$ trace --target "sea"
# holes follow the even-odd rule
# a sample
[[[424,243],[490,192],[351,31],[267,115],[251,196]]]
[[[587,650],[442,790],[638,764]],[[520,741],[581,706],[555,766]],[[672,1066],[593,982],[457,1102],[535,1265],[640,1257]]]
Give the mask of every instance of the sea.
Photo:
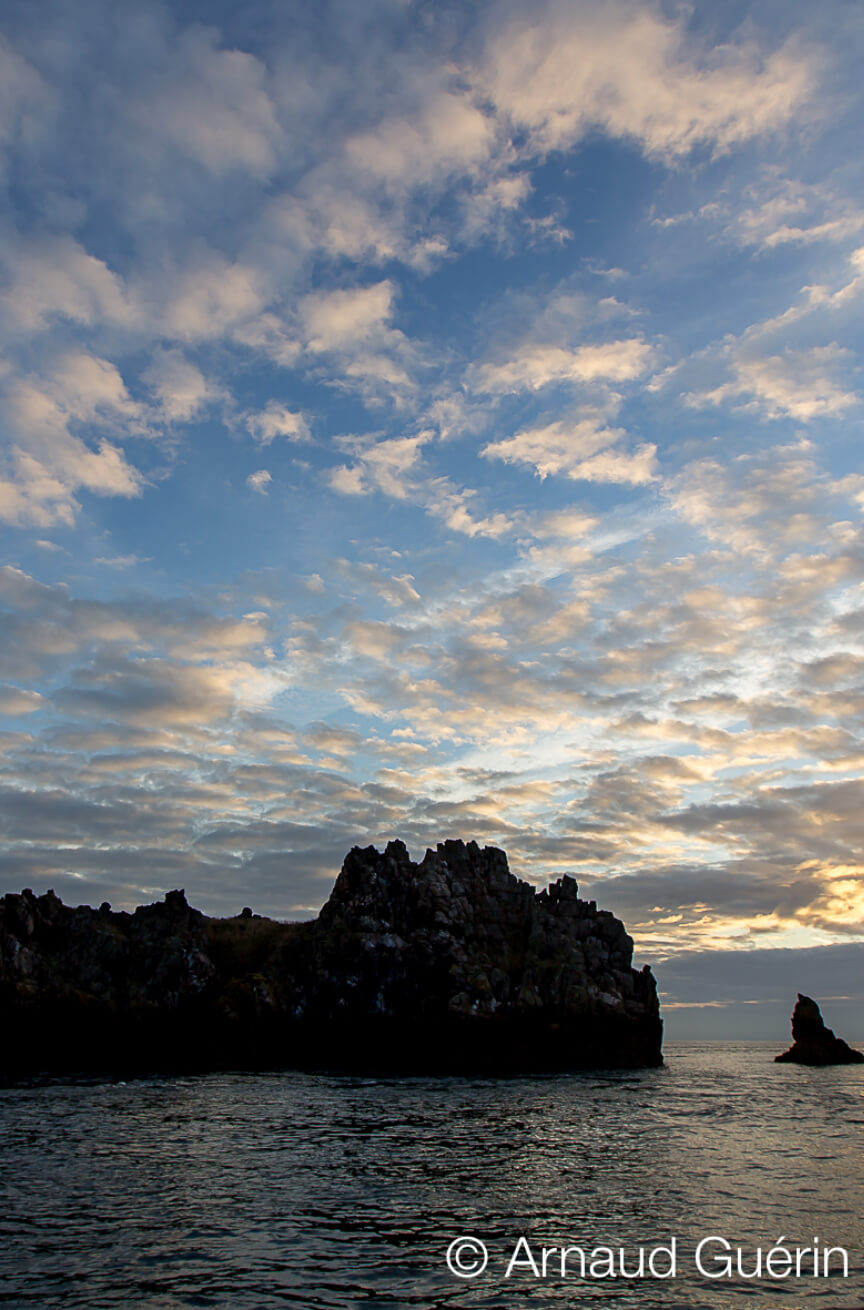
[[[864,1065],[815,1069],[772,1063],[776,1048],[758,1043],[671,1043],[664,1068],[523,1078],[380,1078],[301,1073],[222,1073],[180,1077],[32,1079],[0,1087],[0,1304],[61,1310],[113,1307],[331,1310],[416,1308],[624,1307],[705,1310],[864,1307]]]

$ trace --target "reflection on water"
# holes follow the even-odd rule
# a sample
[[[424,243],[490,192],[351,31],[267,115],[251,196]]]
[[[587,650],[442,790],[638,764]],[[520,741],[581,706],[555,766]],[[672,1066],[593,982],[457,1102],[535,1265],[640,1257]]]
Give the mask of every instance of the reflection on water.
[[[0,1303],[24,1307],[217,1307],[258,1310],[274,1307],[434,1307],[463,1308],[611,1304],[624,1307],[848,1307],[864,1305],[864,1183],[861,1178],[864,1066],[814,1070],[772,1064],[768,1046],[669,1044],[666,1069],[514,1080],[352,1079],[300,1074],[228,1075],[112,1082],[33,1083],[0,1090]],[[694,1271],[694,1245],[713,1232],[751,1253],[756,1246],[831,1244],[849,1249],[850,1278],[707,1281]],[[533,1252],[552,1245],[623,1246],[629,1255],[677,1237],[680,1257],[675,1280],[560,1280],[560,1269],[537,1281],[526,1266],[502,1277],[519,1237],[524,1233]],[[471,1281],[454,1278],[444,1264],[448,1244],[461,1234],[482,1238],[491,1253],[487,1271]]]

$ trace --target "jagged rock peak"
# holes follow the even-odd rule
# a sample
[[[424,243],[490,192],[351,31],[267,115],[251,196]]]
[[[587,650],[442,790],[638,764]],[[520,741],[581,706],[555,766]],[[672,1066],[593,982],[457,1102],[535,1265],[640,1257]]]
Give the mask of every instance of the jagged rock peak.
[[[341,902],[356,895],[362,887],[372,889],[395,878],[410,879],[412,883],[437,885],[439,891],[457,895],[471,885],[481,883],[502,893],[533,896],[540,903],[578,900],[578,884],[570,874],[564,874],[547,888],[540,890],[511,874],[505,851],[495,847],[479,847],[476,841],[449,839],[426,850],[422,862],[413,862],[403,841],[396,839],[389,841],[382,855],[375,846],[352,848],[345,860],[328,904]],[[596,907],[596,902],[584,903]]]
[[[413,862],[403,841],[391,840],[382,854],[375,846],[351,848],[328,901],[321,911],[320,920],[323,924],[346,916],[385,922],[407,911],[409,904],[426,913],[432,904],[438,915],[475,918],[479,912],[488,913],[493,906],[508,906],[508,913],[592,919],[601,935],[627,943],[632,953],[632,943],[620,922],[609,911],[597,910],[595,901],[584,901],[579,897],[577,881],[568,873],[561,876],[547,888],[539,889],[511,874],[505,851],[495,847],[480,848],[476,842],[451,839],[438,844],[434,850],[428,847],[421,862]]]
[[[825,1025],[819,1006],[812,998],[799,993],[792,1017],[793,1046],[775,1058],[775,1062],[789,1062],[819,1066],[850,1063],[864,1063],[864,1054],[852,1048],[842,1039],[836,1037],[833,1031]]]
[[[373,1014],[396,1019],[410,1012],[430,1025],[469,1019],[478,1033],[527,1023],[574,1066],[591,1063],[659,1063],[661,1029],[655,981],[648,968],[637,974],[631,967],[633,944],[623,924],[613,914],[579,898],[577,882],[566,874],[542,892],[511,874],[504,851],[451,839],[427,850],[421,862],[412,862],[402,841],[391,841],[382,854],[375,847],[353,848],[319,917],[315,942],[319,985],[317,998],[331,1016],[351,1010],[359,1022]],[[347,966],[353,982],[348,1000],[336,980]]]

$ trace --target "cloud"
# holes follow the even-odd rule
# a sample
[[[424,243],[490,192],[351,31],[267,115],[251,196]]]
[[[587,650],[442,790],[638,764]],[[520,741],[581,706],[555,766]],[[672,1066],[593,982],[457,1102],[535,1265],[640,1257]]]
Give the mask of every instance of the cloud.
[[[206,408],[223,394],[220,387],[209,382],[199,368],[186,359],[180,350],[156,350],[151,364],[143,375],[143,379],[153,391],[159,403],[162,418],[169,423],[179,422],[184,423],[199,417]]]
[[[136,496],[141,494],[143,482],[139,474],[127,463],[121,451],[103,439],[95,452],[77,441],[71,440],[53,453],[60,454],[58,476],[52,475],[47,464],[26,452],[13,448],[7,462],[8,477],[0,476],[0,517],[13,524],[47,526],[59,523],[71,525],[79,507],[73,491],[83,488],[98,495]]]
[[[0,147],[28,146],[47,129],[55,107],[54,97],[45,81],[28,61],[12,48],[5,38],[0,37]]]
[[[76,350],[53,360],[42,377],[8,377],[2,403],[13,442],[6,454],[5,471],[0,465],[0,516],[13,523],[47,526],[57,522],[72,523],[78,505],[75,494],[81,489],[99,495],[140,496],[145,480],[128,462],[122,450],[101,434],[95,450],[77,432],[142,430],[140,407],[131,400],[119,371],[110,362]]]
[[[491,233],[497,233],[500,240],[505,241],[515,215],[522,210],[532,191],[530,175],[526,171],[495,174],[487,181],[478,181],[463,199],[462,206],[464,216],[463,239],[476,240]],[[544,239],[561,245],[573,235],[551,215],[538,219],[523,214],[523,222],[538,243]],[[443,254],[443,249],[433,253]]]
[[[347,466],[343,465],[335,468],[329,472],[328,477],[331,488],[339,495],[365,495],[370,488],[361,465]]]
[[[236,332],[242,334],[258,317],[268,301],[261,272],[250,264],[230,260],[218,251],[202,248],[197,254],[149,285],[147,292],[152,305],[150,314],[160,325],[163,332],[175,341],[192,343],[218,339]]]
[[[506,463],[531,467],[541,479],[554,475],[563,475],[574,480],[642,485],[656,480],[656,445],[644,443],[631,451],[620,450],[619,444],[626,435],[624,429],[606,427],[599,415],[576,417],[573,421],[560,420],[539,428],[525,429],[509,438],[487,444],[480,452],[485,458],[501,460]]]
[[[710,540],[722,542],[743,554],[785,553],[817,538],[825,531],[826,500],[831,491],[839,492],[818,468],[812,449],[804,442],[775,447],[765,454],[741,455],[729,465],[712,458],[691,461],[665,488],[677,512]]]
[[[268,446],[278,437],[282,436],[291,441],[310,441],[309,425],[304,416],[277,401],[270,401],[262,411],[246,413],[244,421],[247,430],[261,446]]]
[[[363,738],[357,731],[321,722],[314,722],[304,731],[303,738],[314,750],[336,757],[344,757],[354,755],[363,745]]]
[[[48,469],[36,459],[19,450],[13,450],[6,460],[6,477],[0,471],[0,519],[10,524],[49,527],[59,523],[72,525],[78,505],[68,485],[50,473]]]
[[[535,150],[566,149],[596,128],[616,138],[633,139],[648,155],[673,159],[704,143],[719,153],[753,137],[776,131],[802,113],[814,89],[817,56],[790,45],[764,54],[754,42],[729,43],[701,53],[685,36],[683,24],[637,5],[618,3],[597,6],[549,3],[528,17],[513,18],[491,35],[481,65],[482,86],[500,112],[528,135]]]
[[[276,166],[282,131],[269,90],[267,66],[252,54],[236,49],[219,48],[219,32],[213,28],[190,24],[172,36],[151,64],[145,63],[137,86],[129,87],[126,98],[117,105],[122,117],[153,147],[172,150],[217,175],[238,172],[262,178],[269,176]]]
[[[597,526],[600,520],[596,513],[584,507],[569,506],[564,508],[535,516],[530,525],[532,537],[542,540],[552,538],[572,540],[574,538],[582,540]]]
[[[367,287],[355,288],[313,294],[305,298],[300,308],[308,339],[308,349],[313,352],[350,348],[380,337],[391,317],[394,287],[391,281],[384,281]]]
[[[852,200],[825,183],[806,183],[799,178],[786,175],[775,166],[766,168],[763,176],[746,188],[744,206],[728,215],[728,232],[739,244],[769,250],[788,245],[807,245],[819,242],[838,242],[846,240],[864,227],[864,214]],[[704,212],[706,217],[727,216],[727,206],[715,206]]]
[[[335,562],[340,576],[356,586],[360,593],[370,590],[393,607],[416,604],[422,598],[414,586],[414,578],[412,574],[392,575],[374,564],[338,558]],[[323,594],[327,590],[321,577],[316,577],[314,586],[310,586],[310,590],[316,590]]]
[[[38,19],[22,7],[0,96],[12,218],[0,234],[3,426],[0,515],[16,528],[0,581],[0,708],[17,715],[0,737],[0,871],[7,880],[130,905],[180,883],[206,908],[233,912],[247,900],[280,916],[315,911],[350,845],[402,836],[418,849],[449,834],[504,844],[519,872],[539,882],[567,867],[628,921],[654,957],[716,943],[727,949],[854,939],[861,929],[861,520],[864,487],[839,426],[858,402],[856,307],[864,280],[857,235],[861,209],[846,164],[858,145],[837,87],[851,64],[838,9],[820,23],[835,69],[809,41],[810,17],[786,13],[781,30],[751,5],[744,24],[635,3],[475,6],[429,21],[422,5],[317,7],[301,25],[239,7],[206,15],[144,2],[106,26],[92,5]],[[626,288],[627,304],[601,292],[597,273]],[[688,223],[645,219],[674,205]],[[259,446],[271,468],[244,461]]]
[[[395,189],[442,180],[452,173],[466,174],[485,162],[493,151],[496,134],[495,122],[472,101],[470,93],[435,89],[425,100],[420,109],[387,119],[373,131],[353,136],[346,143],[346,155],[351,165],[363,174],[370,174]]]
[[[0,664],[5,676],[18,679],[28,675],[21,670],[48,669],[66,658],[85,658],[93,648],[107,649],[114,645],[139,652],[159,651],[167,657],[180,660],[219,661],[249,655],[254,648],[264,646],[268,637],[268,624],[260,614],[222,617],[187,598],[169,600],[147,595],[122,602],[77,597],[65,584],[44,584],[13,565],[0,567],[0,603],[7,611],[0,640]]]
[[[86,326],[107,325],[124,328],[135,325],[138,312],[122,279],[104,261],[90,254],[71,236],[34,236],[4,244],[0,256],[8,271],[8,283],[0,295],[0,311],[14,333],[36,333],[56,322],[68,321]]]
[[[652,348],[640,339],[633,338],[597,345],[586,345],[570,350],[555,346],[527,346],[513,359],[501,365],[484,364],[475,371],[475,384],[479,390],[494,393],[514,393],[524,390],[534,391],[553,383],[621,382],[634,379],[646,371],[653,356]]]
[[[355,453],[356,461],[353,466],[341,466],[330,473],[330,485],[341,494],[360,495],[375,489],[400,500],[407,499],[413,490],[412,474],[419,466],[422,448],[429,440],[429,434],[420,434],[415,436],[395,438],[384,441],[349,440],[344,444]]]
[[[432,480],[425,492],[423,498],[428,513],[443,520],[446,526],[469,537],[485,537],[497,539],[510,535],[515,527],[514,519],[502,511],[476,516],[471,513],[478,496],[476,489],[456,487],[448,479],[440,478]]]
[[[425,431],[414,436],[378,441],[360,438],[343,439],[342,445],[354,453],[356,462],[330,470],[327,476],[330,488],[338,494],[357,496],[380,492],[400,501],[407,501],[421,505],[428,514],[443,521],[449,529],[471,537],[480,536],[496,538],[509,534],[514,526],[513,520],[503,512],[477,516],[471,512],[479,497],[475,489],[458,486],[450,479],[432,474],[423,463],[422,452],[432,439],[432,433]]]
[[[853,277],[836,291],[825,295],[824,288],[814,289],[814,301],[817,305],[823,303],[823,296],[828,306],[833,307],[840,307],[860,294],[864,286],[864,245],[854,250],[848,258],[854,272]]]
[[[262,224],[282,240],[307,253],[320,249],[332,258],[343,256],[359,262],[382,262],[388,259],[399,259],[410,263],[410,244],[397,216],[383,212],[372,197],[364,196],[350,186],[319,172],[308,179],[300,193],[290,191],[272,200],[265,210]]]
[[[254,710],[286,685],[282,670],[250,659],[257,643],[269,641],[268,623],[257,613],[229,622],[187,602],[93,603],[9,568],[0,573],[6,667],[53,667],[53,709],[80,725],[76,739],[68,722],[49,747],[81,752],[74,797],[62,779],[63,757],[20,755],[21,782],[42,770],[42,844],[31,851],[48,879],[56,866],[44,848],[49,832],[111,833],[114,866],[131,868],[127,779],[146,777],[147,835],[165,851],[164,876],[197,849],[206,862],[188,864],[203,889],[220,860],[223,871],[207,895],[220,905],[222,877],[246,877],[278,900],[276,869],[292,868],[292,903],[315,908],[339,859],[323,839],[354,842],[397,830],[419,845],[444,833],[466,831],[509,847],[514,867],[535,877],[562,867],[581,869],[605,904],[628,917],[645,949],[758,939],[788,940],[796,934],[853,935],[860,930],[860,800],[854,788],[803,783],[802,759],[851,758],[856,734],[802,731],[803,702],[785,696],[794,726],[741,732],[742,717],[781,711],[738,698],[690,697],[677,722],[620,717],[624,708],[654,707],[683,689],[711,688],[721,641],[728,678],[763,661],[760,631],[768,612],[712,583],[705,557],[679,561],[667,578],[646,549],[621,570],[608,559],[599,578],[588,572],[553,582],[488,576],[480,588],[450,589],[433,601],[422,581],[348,559],[338,566],[351,603],[295,622],[284,668],[298,687],[313,669],[317,696],[335,694],[365,718],[327,724],[317,717],[299,734]],[[536,519],[537,541],[582,538],[597,531],[595,517],[571,506]],[[802,684],[829,686],[854,671],[847,642],[845,659],[802,674]],[[398,607],[398,622],[374,619],[365,595]],[[774,613],[765,646],[782,658],[782,623]],[[84,851],[80,865],[102,881],[106,870]],[[384,767],[373,776],[361,761],[383,753]],[[18,839],[37,812],[18,808]],[[595,887],[609,865],[622,876]],[[294,866],[291,843],[311,853]],[[322,881],[304,881],[314,866]],[[771,781],[789,769],[793,781]]]
[[[30,714],[42,708],[45,703],[43,696],[37,692],[16,687],[5,684],[0,684],[0,714],[12,716]]]
[[[262,495],[267,495],[272,481],[272,475],[268,470],[263,469],[252,473],[246,478],[246,484],[254,491]]]
[[[384,397],[398,406],[415,388],[409,369],[415,362],[415,350],[402,332],[389,326],[393,311],[395,287],[391,279],[371,285],[312,293],[302,300],[299,308],[305,336],[305,348],[308,356],[333,355],[340,365],[332,375],[331,384],[360,391],[367,399],[374,402]]]
[[[94,557],[94,563],[99,564],[116,569],[127,569],[149,561],[141,557],[133,554],[110,557]]]
[[[798,350],[788,348],[778,355],[758,355],[742,350],[734,352],[731,361],[733,379],[712,390],[693,394],[688,398],[692,404],[719,405],[730,399],[742,398],[745,408],[756,409],[769,419],[791,418],[804,422],[820,417],[839,417],[859,402],[856,392],[845,389],[837,376],[838,372],[852,360],[852,352],[833,343]]]
[[[658,394],[668,390],[673,380],[682,386],[681,397],[685,404],[695,408],[728,406],[733,413],[753,413],[772,422],[788,420],[807,423],[817,419],[841,418],[861,400],[854,386],[858,370],[856,351],[834,339],[841,328],[854,343],[845,318],[864,284],[864,259],[857,249],[847,258],[853,275],[834,289],[829,284],[813,283],[803,286],[795,302],[776,313],[752,322],[737,334],[729,333],[722,341],[714,342],[682,358],[652,379],[646,390]]]
[[[182,665],[154,658],[130,658],[122,654],[109,658],[99,658],[73,672],[66,686],[53,695],[53,703],[64,713],[87,720],[98,716],[115,722],[169,727],[202,725],[229,717],[237,703],[259,704],[266,701],[272,693],[272,681],[264,670],[241,661],[220,667]]]

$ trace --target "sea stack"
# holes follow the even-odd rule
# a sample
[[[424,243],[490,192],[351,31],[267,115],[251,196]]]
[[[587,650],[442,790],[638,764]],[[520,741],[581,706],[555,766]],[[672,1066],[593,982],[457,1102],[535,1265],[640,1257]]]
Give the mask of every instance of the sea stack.
[[[864,1054],[852,1048],[824,1024],[818,1004],[811,998],[799,993],[792,1017],[793,1046],[775,1057],[775,1062],[790,1062],[815,1066],[839,1064],[864,1063]]]
[[[208,919],[175,890],[163,902],[127,913],[66,906],[52,893],[0,897],[0,1064],[8,1070],[271,1067],[402,1073],[506,1073],[660,1065],[662,1031],[656,985],[650,970],[631,968],[633,942],[618,918],[579,897],[576,881],[565,875],[542,892],[511,874],[502,850],[447,840],[415,864],[402,841],[392,841],[383,853],[372,847],[352,849],[317,920],[287,925],[244,911],[231,919]]]

